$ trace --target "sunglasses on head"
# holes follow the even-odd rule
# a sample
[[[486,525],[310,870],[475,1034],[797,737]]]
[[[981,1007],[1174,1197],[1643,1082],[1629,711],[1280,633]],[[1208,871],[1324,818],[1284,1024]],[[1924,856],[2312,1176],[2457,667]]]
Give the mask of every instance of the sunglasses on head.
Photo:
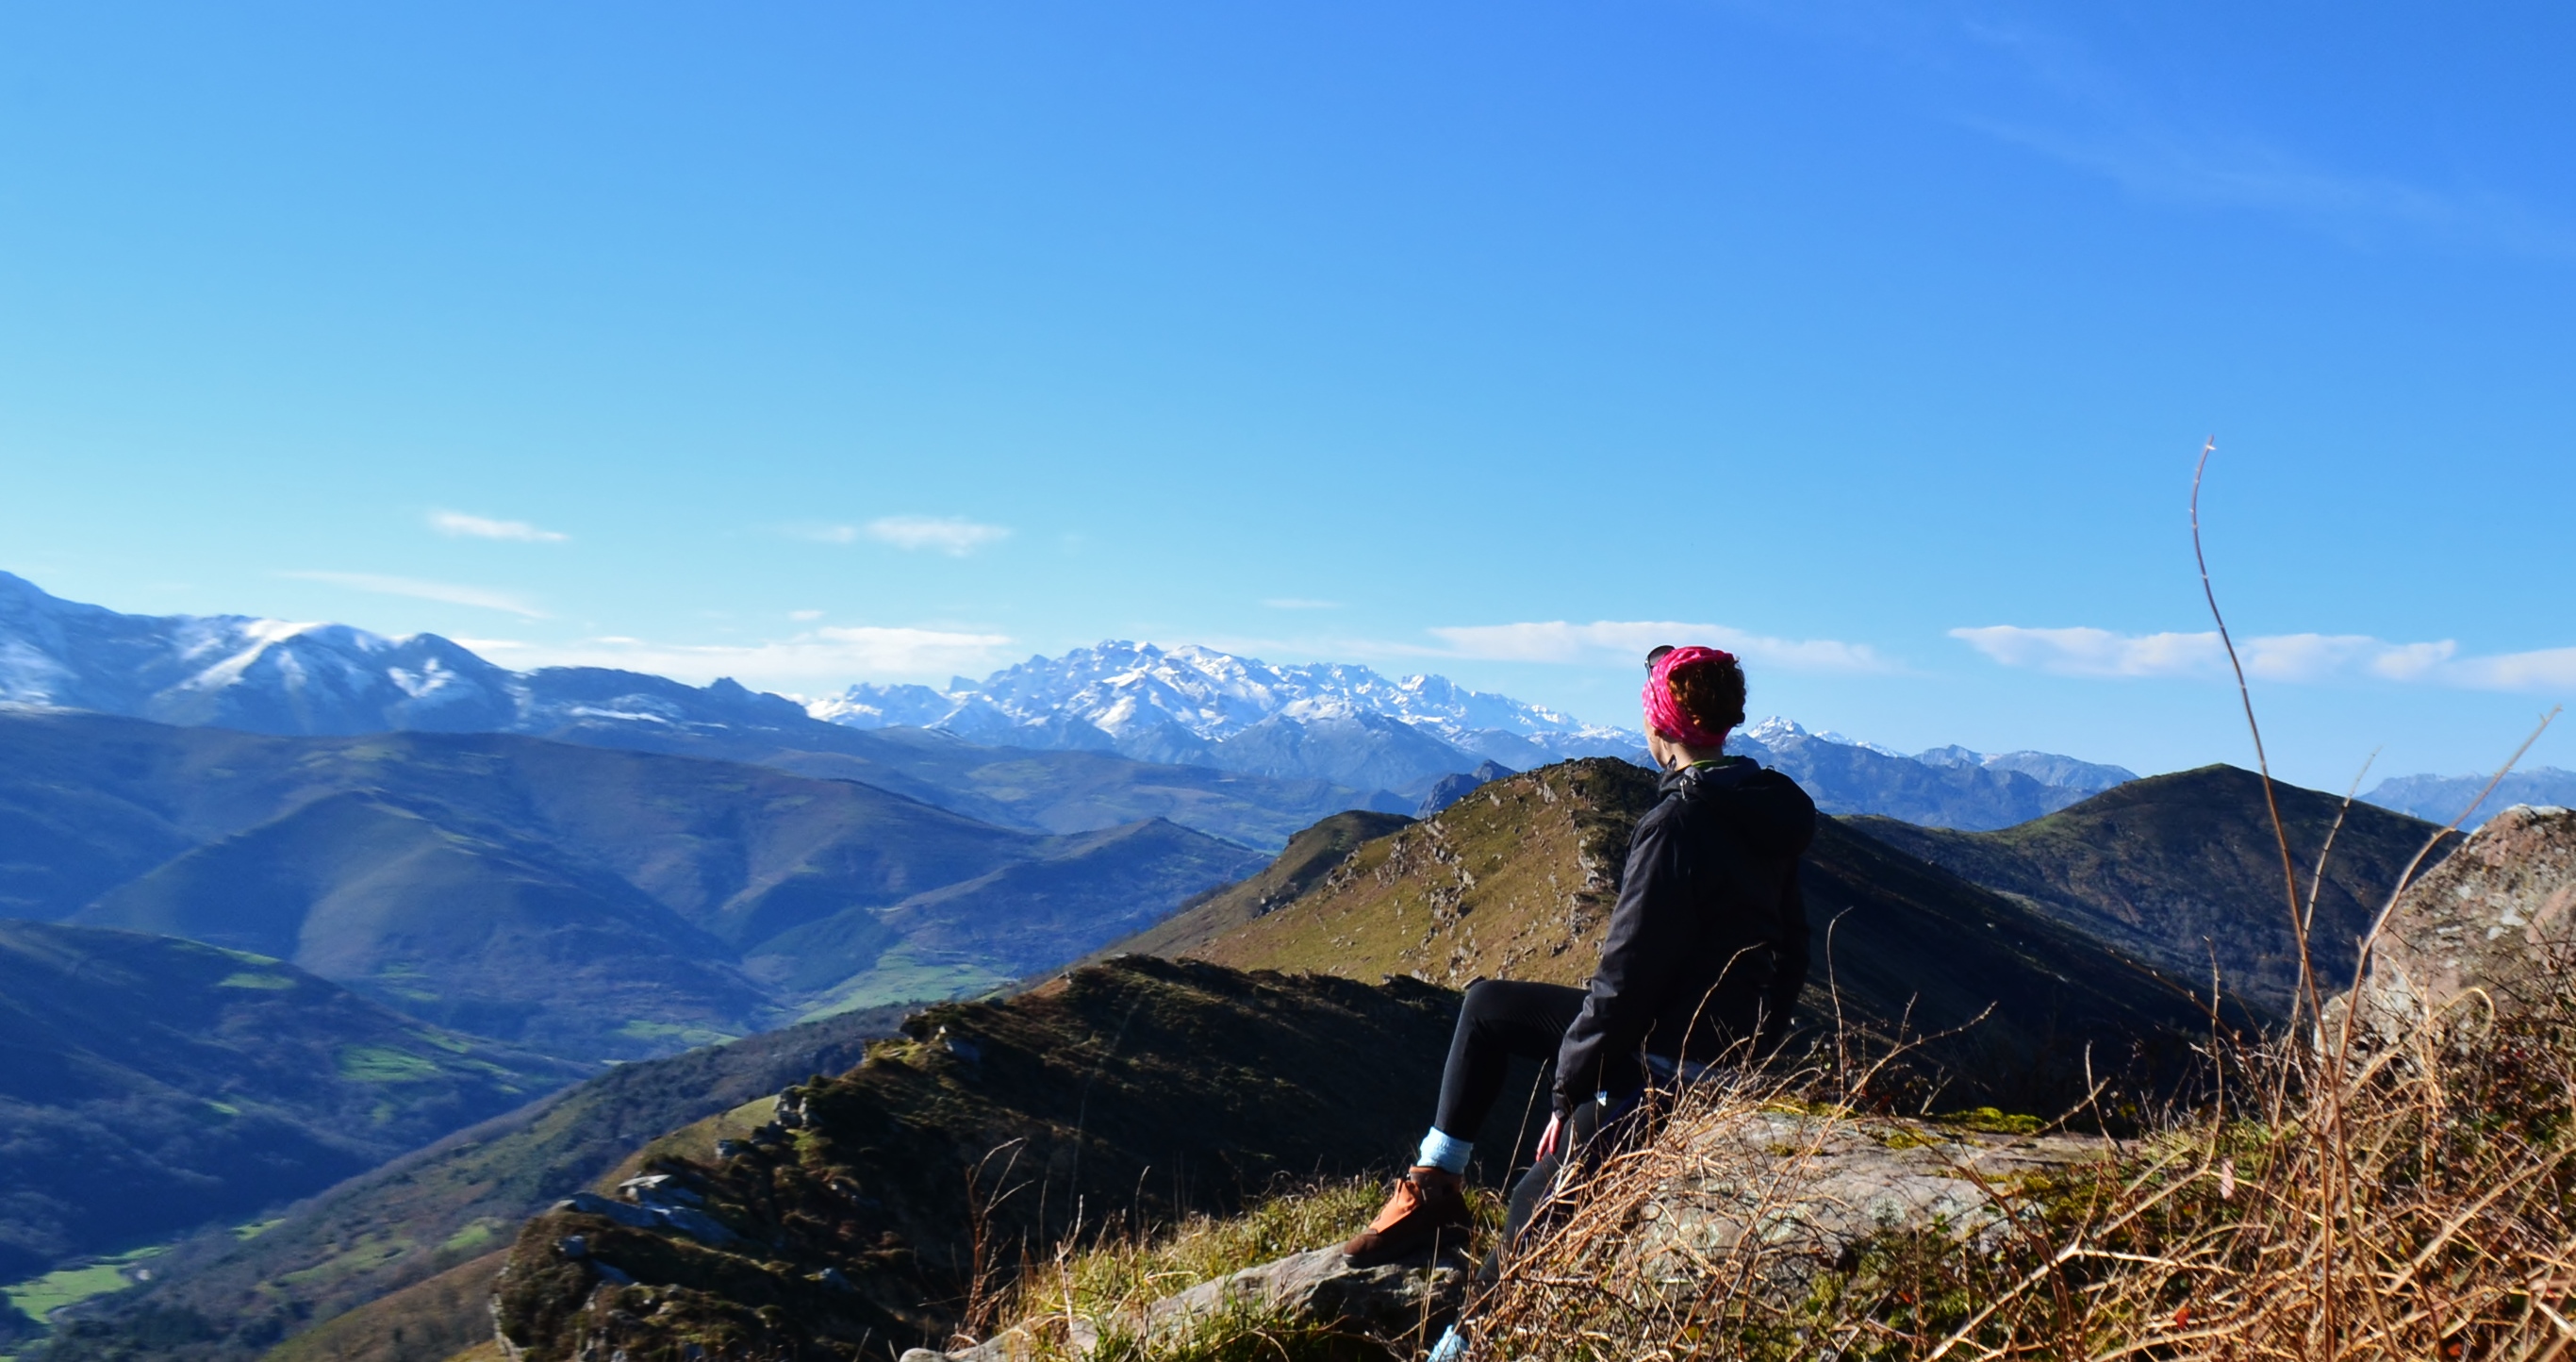
[[[1668,654],[1675,650],[1674,645],[1663,645],[1654,648],[1646,655],[1645,662],[1646,669],[1651,672],[1659,661]]]

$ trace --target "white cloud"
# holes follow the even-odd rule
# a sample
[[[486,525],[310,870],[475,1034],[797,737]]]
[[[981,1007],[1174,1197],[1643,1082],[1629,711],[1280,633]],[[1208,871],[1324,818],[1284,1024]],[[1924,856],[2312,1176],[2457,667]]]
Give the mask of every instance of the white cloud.
[[[2483,657],[2460,658],[2456,641],[2396,643],[2369,636],[2304,633],[2253,637],[2238,643],[2248,678],[2282,682],[2320,682],[2355,676],[2488,690],[2538,690],[2576,686],[2576,647]],[[1952,629],[1948,631],[1998,663],[2066,676],[2104,678],[2224,678],[2228,673],[2224,648],[2216,631],[2132,635],[2091,627],[2037,628],[2001,625]]]
[[[2576,646],[2466,659],[2452,665],[2459,684],[2473,688],[2511,691],[2576,689]]]
[[[1641,660],[1646,652],[1659,645],[1696,643],[1720,647],[1750,661],[1797,671],[1883,673],[1899,670],[1868,645],[1831,640],[1794,640],[1761,636],[1720,625],[1670,622],[1599,622],[1579,624],[1558,621],[1482,626],[1439,627],[1428,631],[1448,644],[1449,655],[1482,660],[1557,662],[1586,662],[1612,657]]]
[[[570,537],[566,534],[537,527],[527,522],[495,519],[449,511],[432,511],[427,518],[428,524],[439,533],[453,537],[468,537],[521,542],[564,542]]]
[[[797,610],[788,612],[788,617],[792,620],[803,622],[808,622],[819,619],[824,615],[823,610]]]
[[[1010,529],[954,517],[892,516],[869,521],[861,530],[867,537],[910,551],[933,550],[960,557],[1010,536]],[[837,535],[848,527],[835,527]],[[835,542],[848,542],[845,536]]]
[[[1341,608],[1341,602],[1303,598],[1270,598],[1261,602],[1266,608],[1282,610],[1328,610]]]
[[[702,684],[725,675],[757,688],[837,687],[856,680],[926,676],[941,679],[958,672],[981,672],[997,665],[1012,638],[1003,634],[910,628],[864,627],[823,627],[782,640],[745,645],[660,644],[626,637],[597,637],[565,647],[533,647],[510,658],[513,667],[596,666],[649,672]]]
[[[468,586],[373,574],[312,571],[291,571],[277,574],[286,578],[327,583],[370,593],[416,598],[506,612],[532,619],[547,618],[546,614],[515,594]]]

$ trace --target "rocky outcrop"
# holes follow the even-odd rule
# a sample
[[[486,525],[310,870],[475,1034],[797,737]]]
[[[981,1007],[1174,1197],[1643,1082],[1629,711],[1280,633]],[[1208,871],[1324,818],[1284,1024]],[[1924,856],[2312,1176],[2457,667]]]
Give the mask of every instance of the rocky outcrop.
[[[1469,1287],[1473,1262],[1462,1254],[1444,1254],[1439,1259],[1354,1268],[1338,1248],[1327,1247],[1292,1255],[1200,1284],[1152,1304],[1134,1317],[1103,1322],[1086,1319],[1044,1322],[1059,1328],[1077,1354],[1093,1355],[1110,1336],[1149,1345],[1185,1339],[1199,1325],[1232,1314],[1331,1326],[1354,1335],[1400,1343],[1428,1341],[1453,1318]],[[1030,1328],[1015,1328],[972,1348],[950,1354],[919,1348],[903,1354],[900,1362],[1026,1362],[1044,1352]]]
[[[1795,1295],[1865,1240],[1888,1233],[1933,1230],[1978,1244],[1995,1240],[2049,1191],[2102,1165],[2111,1152],[2101,1139],[2017,1133],[2027,1118],[1934,1122],[1739,1107],[1682,1119],[1663,1145],[1629,1164],[1637,1184],[1603,1189],[1617,1224],[1607,1249],[1621,1277],[1688,1286],[1716,1266],[1755,1271],[1769,1290]],[[1244,1310],[1281,1323],[1331,1326],[1350,1337],[1382,1340],[1392,1355],[1409,1355],[1472,1306],[1472,1264],[1460,1255],[1360,1270],[1335,1248],[1299,1253],[1193,1286],[1123,1319],[1037,1320],[955,1354],[914,1349],[901,1362],[1023,1362],[1037,1356],[1113,1354],[1112,1340],[1180,1345],[1195,1326]]]
[[[2381,1036],[2399,1035],[2417,1019],[2476,994],[2501,1017],[2527,1011],[2546,990],[2564,987],[2570,960],[2576,960],[2576,810],[2519,804],[2495,816],[2444,862],[2402,893],[2381,931],[2361,993],[2361,1021]]]

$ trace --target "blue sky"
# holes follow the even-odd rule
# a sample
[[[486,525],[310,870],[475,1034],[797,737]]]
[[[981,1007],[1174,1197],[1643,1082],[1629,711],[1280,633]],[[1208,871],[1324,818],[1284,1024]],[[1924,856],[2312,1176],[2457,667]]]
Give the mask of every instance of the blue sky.
[[[1757,708],[1897,746],[2041,747],[2156,770],[2248,755],[2211,649],[2184,514],[2193,456],[2218,437],[2205,514],[2218,578],[2287,775],[2339,789],[2376,748],[2379,774],[2487,766],[2576,685],[2576,613],[2566,605],[2576,227],[2570,13],[2549,6],[1634,4],[17,6],[0,20],[0,568],[126,611],[255,613],[477,639],[501,662],[603,661],[818,694],[855,679],[936,679],[1115,635],[1423,671],[1629,723],[1639,644],[1696,635],[1747,654]],[[2576,739],[2553,733],[2533,759],[2576,767]]]

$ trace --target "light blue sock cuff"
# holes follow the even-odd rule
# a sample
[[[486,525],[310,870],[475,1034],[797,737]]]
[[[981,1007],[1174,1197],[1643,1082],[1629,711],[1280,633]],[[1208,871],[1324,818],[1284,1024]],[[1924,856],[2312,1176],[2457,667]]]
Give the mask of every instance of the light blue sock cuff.
[[[1435,1128],[1430,1129],[1421,1143],[1416,1162],[1417,1166],[1435,1167],[1453,1174],[1464,1174],[1473,1146],[1471,1141],[1457,1139]]]

